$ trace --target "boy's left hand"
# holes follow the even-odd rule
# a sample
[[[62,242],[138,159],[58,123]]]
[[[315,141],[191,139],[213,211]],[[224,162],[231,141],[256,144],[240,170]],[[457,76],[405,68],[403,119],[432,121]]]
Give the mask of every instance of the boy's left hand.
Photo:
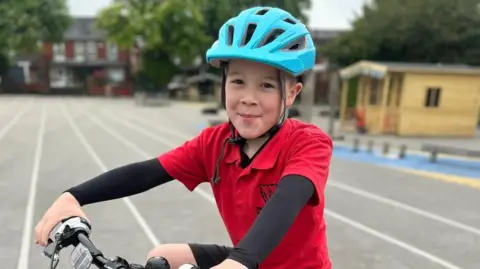
[[[240,263],[236,261],[229,259],[227,259],[223,261],[223,262],[216,266],[211,268],[212,269],[248,269],[247,267]]]

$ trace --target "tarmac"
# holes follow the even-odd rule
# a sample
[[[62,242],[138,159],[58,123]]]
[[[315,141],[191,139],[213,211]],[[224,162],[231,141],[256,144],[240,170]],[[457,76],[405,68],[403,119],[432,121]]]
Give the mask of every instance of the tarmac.
[[[200,114],[201,106],[176,101],[165,107],[137,107],[132,99],[119,99],[0,95],[0,224],[0,263],[3,268],[49,268],[49,261],[42,253],[42,248],[33,243],[33,228],[54,200],[65,190],[108,170],[130,163],[155,157],[197,135],[209,117]],[[424,159],[409,158],[400,166],[401,161],[376,154],[354,153],[345,145],[338,145],[335,150],[325,195],[326,207],[325,214],[330,255],[335,269],[393,269],[480,268],[480,164],[476,160],[439,163],[432,169]],[[192,193],[176,181],[132,197],[85,206],[85,210],[93,226],[92,241],[108,256],[121,256],[131,262],[143,263],[149,250],[158,244],[195,242],[232,245],[219,215],[208,184],[201,185]],[[69,251],[62,252],[59,268],[69,269]]]

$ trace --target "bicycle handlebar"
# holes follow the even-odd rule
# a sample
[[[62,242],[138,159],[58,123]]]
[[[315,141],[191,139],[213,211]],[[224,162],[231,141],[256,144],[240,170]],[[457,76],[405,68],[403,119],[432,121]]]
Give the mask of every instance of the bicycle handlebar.
[[[74,217],[63,220],[56,226],[50,234],[49,242],[44,249],[44,255],[51,259],[51,264],[50,269],[55,269],[58,263],[60,250],[71,245],[76,246],[72,252],[71,257],[71,264],[76,269],[88,269],[92,263],[99,268],[118,269],[170,269],[170,265],[166,259],[162,257],[154,257],[148,260],[145,266],[138,264],[130,264],[124,259],[118,256],[110,259],[105,258],[103,254],[93,243],[89,238],[91,228],[87,221],[79,217]],[[196,266],[190,264],[186,264],[179,267],[182,269],[201,269]]]

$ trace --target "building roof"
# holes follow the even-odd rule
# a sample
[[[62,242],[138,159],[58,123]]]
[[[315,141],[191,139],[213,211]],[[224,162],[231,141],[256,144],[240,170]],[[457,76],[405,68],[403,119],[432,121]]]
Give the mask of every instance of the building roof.
[[[106,39],[106,32],[95,27],[96,19],[93,17],[74,17],[72,23],[65,33],[65,39],[70,40],[102,40]]]
[[[472,66],[464,64],[453,64],[431,63],[420,63],[398,62],[367,61],[360,61],[341,70],[340,74],[342,78],[348,78],[360,75],[366,75],[378,78],[382,78],[386,73],[390,72],[413,73],[434,73],[441,74],[439,73],[462,74],[475,74],[480,75],[480,67]]]

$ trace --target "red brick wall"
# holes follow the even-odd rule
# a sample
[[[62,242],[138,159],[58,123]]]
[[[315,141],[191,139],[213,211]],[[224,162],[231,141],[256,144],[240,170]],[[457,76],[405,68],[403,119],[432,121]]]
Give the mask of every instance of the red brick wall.
[[[97,42],[97,57],[100,59],[106,59],[106,46],[105,42],[99,42],[101,41]]]
[[[66,42],[65,43],[65,57],[68,59],[73,59],[75,54],[74,47],[74,42],[72,41],[68,41]]]
[[[123,49],[119,49],[118,60],[122,62],[128,62],[129,60],[129,50]]]

